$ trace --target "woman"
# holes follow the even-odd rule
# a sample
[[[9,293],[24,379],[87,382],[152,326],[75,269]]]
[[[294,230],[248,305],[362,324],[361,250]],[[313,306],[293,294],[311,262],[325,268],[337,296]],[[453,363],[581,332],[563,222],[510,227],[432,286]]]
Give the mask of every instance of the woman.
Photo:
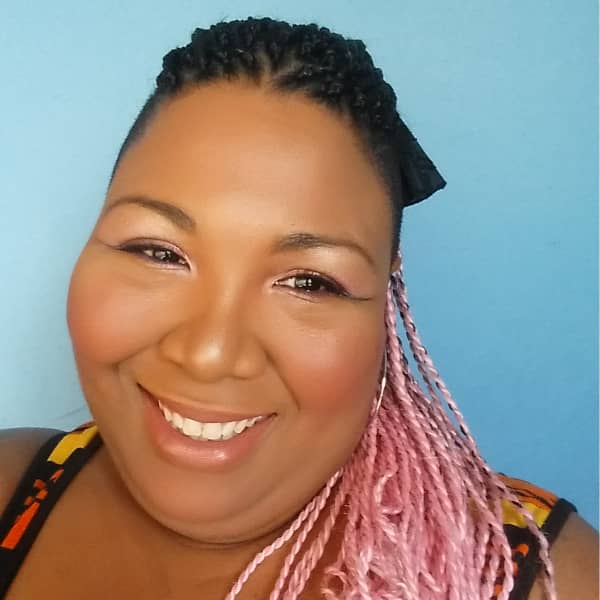
[[[399,232],[403,208],[425,199],[445,183],[398,115],[395,96],[361,43],[313,26],[293,26],[267,19],[249,19],[195,31],[190,44],[167,54],[156,85],[121,148],[98,222],[74,270],[69,293],[68,320],[81,383],[94,420],[70,433],[46,431],[5,435],[0,450],[4,515],[0,524],[0,576],[6,598],[180,598],[195,594],[202,599],[297,598],[556,598],[555,582],[563,597],[593,598],[594,535],[570,504],[532,486],[494,474],[480,456],[462,418],[421,343],[410,313],[402,277]],[[396,305],[424,384],[419,388],[396,332]],[[456,426],[441,404],[448,404]]]

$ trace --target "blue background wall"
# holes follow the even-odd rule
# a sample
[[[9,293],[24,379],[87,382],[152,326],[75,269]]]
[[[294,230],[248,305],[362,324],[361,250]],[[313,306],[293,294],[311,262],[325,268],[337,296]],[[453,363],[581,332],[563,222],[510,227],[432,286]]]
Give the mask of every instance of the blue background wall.
[[[573,500],[586,518],[597,524],[598,310],[597,275],[597,7],[591,0],[506,1],[354,0],[289,2],[105,0],[85,3],[74,1],[4,3],[0,11],[0,231],[3,255],[0,306],[0,427],[35,426],[72,427],[88,418],[76,378],[64,317],[65,294],[71,267],[93,223],[118,146],[153,82],[163,54],[173,46],[185,44],[193,28],[222,19],[255,15],[318,22],[364,40],[398,94],[400,111],[450,183],[445,191],[405,213],[403,243],[411,304],[425,344],[466,416],[485,456],[496,469],[532,480]]]

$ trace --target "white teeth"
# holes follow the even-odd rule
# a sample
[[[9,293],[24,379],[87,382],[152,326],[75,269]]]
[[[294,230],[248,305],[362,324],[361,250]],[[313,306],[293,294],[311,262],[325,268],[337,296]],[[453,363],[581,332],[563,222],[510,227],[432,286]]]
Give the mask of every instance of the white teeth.
[[[202,423],[193,420],[188,418],[184,418],[183,421],[182,432],[189,436],[201,436],[203,433],[203,427]]]
[[[266,416],[258,416],[239,421],[234,421],[222,423],[204,423],[182,416],[175,412],[170,410],[159,402],[159,406],[165,418],[170,425],[185,435],[196,440],[226,440],[236,436],[246,429],[251,427],[259,421],[265,420]]]
[[[233,428],[234,432],[234,433],[238,434],[242,432],[246,427],[248,423],[246,419],[245,421],[240,421],[235,423]]]
[[[205,423],[202,428],[202,437],[206,438],[210,440],[219,440],[222,435],[222,425],[219,423]]]
[[[170,419],[167,415],[165,415],[169,421],[173,423],[174,426],[178,429],[182,429],[184,421],[184,418],[180,415],[178,413],[172,412],[171,417]]]
[[[236,423],[234,422],[228,422],[222,425],[222,438],[225,440],[230,439],[236,433],[235,431],[235,427]]]

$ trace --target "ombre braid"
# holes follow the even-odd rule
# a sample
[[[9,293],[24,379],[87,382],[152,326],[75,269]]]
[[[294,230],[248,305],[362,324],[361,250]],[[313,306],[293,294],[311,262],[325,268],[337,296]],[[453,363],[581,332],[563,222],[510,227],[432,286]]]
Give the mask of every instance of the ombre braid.
[[[344,519],[340,551],[326,568],[320,591],[326,599],[363,600],[507,600],[513,586],[511,551],[503,527],[501,502],[506,499],[515,505],[539,543],[547,599],[556,600],[547,540],[520,502],[483,460],[461,414],[419,338],[409,307],[398,247],[403,208],[424,199],[446,184],[396,111],[396,96],[360,40],[350,40],[317,25],[291,25],[280,21],[252,18],[241,21],[222,22],[205,29],[195,29],[189,44],[166,53],[155,87],[126,136],[113,169],[113,176],[126,149],[139,138],[161,105],[188,87],[218,81],[244,80],[283,94],[300,93],[348,119],[387,188],[392,208],[391,255],[400,258],[400,268],[390,277],[385,316],[388,377],[379,412],[373,413],[359,444],[346,465],[332,476],[319,493],[309,502],[283,534],[256,555],[233,584],[226,600],[234,600],[250,577],[266,559],[290,541],[291,546],[269,600],[298,598],[315,572],[337,523]],[[421,387],[410,366],[397,331],[397,311],[425,390]]]

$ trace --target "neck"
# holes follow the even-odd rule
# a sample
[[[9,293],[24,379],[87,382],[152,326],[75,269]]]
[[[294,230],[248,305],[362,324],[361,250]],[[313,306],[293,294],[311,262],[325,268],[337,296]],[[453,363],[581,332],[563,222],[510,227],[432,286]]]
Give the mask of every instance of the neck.
[[[186,537],[164,526],[149,515],[130,494],[114,466],[106,449],[102,446],[97,454],[98,469],[102,472],[106,497],[117,499],[118,511],[113,503],[111,511],[119,521],[119,530],[123,531],[126,545],[131,546],[136,555],[143,556],[144,563],[152,566],[153,570],[169,582],[169,589],[176,590],[182,595],[192,590],[202,590],[204,599],[225,597],[240,575],[257,554],[280,536],[289,526],[290,520],[275,529],[250,539],[234,543],[209,543]],[[278,578],[286,558],[298,536],[297,532],[293,537],[260,564],[244,586],[243,591],[237,598],[267,598]],[[343,519],[339,518],[330,540],[327,545],[321,565],[333,562],[341,545],[343,530]],[[307,548],[320,532],[334,494],[333,493],[307,538],[303,548]],[[311,579],[310,589],[314,587],[315,597],[318,597],[318,583],[323,573],[317,570]]]

